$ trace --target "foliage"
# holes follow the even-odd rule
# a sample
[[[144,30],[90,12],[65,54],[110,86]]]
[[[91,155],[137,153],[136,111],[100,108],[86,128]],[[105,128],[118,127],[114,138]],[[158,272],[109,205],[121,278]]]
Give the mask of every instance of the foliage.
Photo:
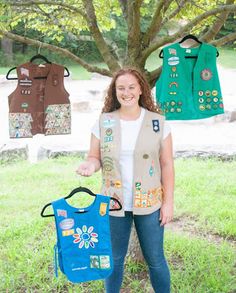
[[[2,224],[0,228],[0,274],[1,278],[0,287],[0,292],[90,292],[99,293],[104,291],[103,281],[97,281],[80,284],[73,284],[68,282],[63,274],[59,273],[59,279],[54,278],[53,259],[53,246],[55,242],[55,232],[52,218],[45,219],[40,217],[40,211],[45,204],[66,195],[75,187],[79,185],[87,186],[95,192],[99,192],[101,180],[100,172],[90,178],[80,178],[74,173],[79,161],[78,157],[60,157],[59,158],[42,161],[36,164],[31,164],[25,161],[0,166],[0,183],[1,187],[0,196],[1,203],[0,210],[0,219]],[[178,232],[166,229],[165,247],[166,255],[170,265],[172,280],[172,292],[221,293],[234,292],[236,287],[235,274],[235,248],[227,239],[235,239],[236,233],[234,227],[235,222],[236,170],[236,162],[223,162],[215,160],[179,159],[176,162],[176,219],[186,219],[186,225],[191,226],[193,232],[187,235],[183,228]],[[147,293],[151,289],[146,265],[129,259],[126,265],[123,287],[129,292]],[[83,206],[89,205],[92,199],[84,195],[73,197],[72,205]],[[48,209],[48,214],[52,211]]]

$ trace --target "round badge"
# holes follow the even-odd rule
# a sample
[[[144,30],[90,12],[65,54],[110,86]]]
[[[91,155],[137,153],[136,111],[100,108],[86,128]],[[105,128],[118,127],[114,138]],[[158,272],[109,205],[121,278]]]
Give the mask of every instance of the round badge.
[[[180,100],[177,104],[180,106],[182,106],[182,102]]]
[[[217,96],[218,95],[218,91],[217,90],[213,90],[212,93],[213,96]]]
[[[176,109],[172,108],[171,107],[170,112],[174,113],[172,112],[175,112],[175,110]]]
[[[182,110],[181,108],[177,108],[176,111],[177,112],[179,113],[183,111]]]
[[[176,72],[176,67],[174,66],[170,69],[172,69],[172,72]]]
[[[223,108],[223,103],[220,103],[219,106],[221,108]]]
[[[172,106],[176,105],[175,104],[175,101],[171,101],[170,104]]]
[[[148,154],[144,154],[143,157],[144,159],[148,159],[149,157],[149,155]]]
[[[110,136],[112,134],[112,130],[113,129],[109,128],[108,129],[107,128],[105,132],[107,136]]]
[[[216,105],[215,103],[212,107],[214,108],[212,109],[217,109],[218,107],[217,103]]]
[[[208,89],[205,93],[205,94],[208,98],[211,94],[211,93]]]
[[[207,69],[205,69],[201,71],[201,78],[204,80],[210,80],[212,78],[212,74],[211,70]]]
[[[199,91],[198,94],[199,96],[203,96],[204,94],[204,92],[203,91]]]
[[[203,111],[205,110],[205,106],[204,105],[200,105],[199,108],[202,112]]]
[[[204,101],[204,99],[203,98],[199,98],[198,102],[199,100],[199,103],[203,103]]]
[[[218,102],[218,98],[216,97],[214,98],[213,99],[214,102]]]
[[[206,107],[206,109],[210,110],[211,109],[211,105],[209,104],[207,104]]]
[[[211,98],[207,98],[206,101],[208,103],[212,102],[211,101]]]

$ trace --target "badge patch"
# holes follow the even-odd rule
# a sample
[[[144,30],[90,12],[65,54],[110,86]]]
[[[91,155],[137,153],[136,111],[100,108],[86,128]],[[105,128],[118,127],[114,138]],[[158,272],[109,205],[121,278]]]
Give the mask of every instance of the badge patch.
[[[172,66],[179,64],[179,57],[171,57],[169,58],[168,59],[168,63],[171,67]]]
[[[212,73],[210,69],[205,69],[201,71],[201,78],[206,81],[211,79],[212,77]]]
[[[160,130],[159,125],[159,121],[157,118],[156,120],[152,120],[153,127],[153,131],[156,132],[158,132]]]
[[[68,236],[73,235],[75,231],[73,230],[75,229],[69,229],[71,230],[66,230],[62,231],[62,236]]]
[[[57,210],[57,215],[60,216],[67,218],[67,211],[66,210],[58,209]]]
[[[62,230],[66,230],[71,229],[74,225],[74,219],[70,218],[66,219],[65,219],[60,222],[59,225]]]
[[[73,243],[79,243],[79,244],[78,248],[80,249],[84,247],[87,249],[90,247],[94,248],[96,243],[98,242],[98,234],[94,232],[93,231],[94,227],[92,226],[91,225],[88,229],[86,225],[83,225],[82,229],[78,228],[76,228],[76,234],[73,234],[74,239]]]
[[[107,203],[102,203],[100,204],[100,208],[99,212],[101,216],[104,216],[106,214],[107,208]]]

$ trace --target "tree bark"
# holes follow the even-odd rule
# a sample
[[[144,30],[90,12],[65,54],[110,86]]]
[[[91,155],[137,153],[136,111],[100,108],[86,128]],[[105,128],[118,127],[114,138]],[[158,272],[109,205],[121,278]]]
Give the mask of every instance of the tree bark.
[[[4,37],[1,40],[1,48],[3,52],[6,59],[7,64],[12,64],[13,58],[13,41],[11,39]]]

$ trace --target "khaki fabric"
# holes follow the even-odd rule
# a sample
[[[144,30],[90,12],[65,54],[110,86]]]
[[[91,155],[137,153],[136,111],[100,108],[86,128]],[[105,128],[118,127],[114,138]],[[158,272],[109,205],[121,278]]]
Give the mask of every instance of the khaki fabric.
[[[133,213],[139,215],[149,214],[160,208],[162,199],[161,174],[160,161],[159,163],[160,150],[162,142],[164,117],[159,114],[145,110],[145,114],[137,140],[134,153],[134,167],[133,194]],[[101,151],[102,173],[103,181],[101,193],[118,199],[123,207],[125,194],[123,194],[121,172],[119,163],[121,143],[121,132],[119,114],[117,110],[113,112],[100,114],[100,139]],[[124,216],[124,208],[120,211],[111,212],[111,215],[118,216]],[[111,201],[110,209],[116,207],[115,203]]]

